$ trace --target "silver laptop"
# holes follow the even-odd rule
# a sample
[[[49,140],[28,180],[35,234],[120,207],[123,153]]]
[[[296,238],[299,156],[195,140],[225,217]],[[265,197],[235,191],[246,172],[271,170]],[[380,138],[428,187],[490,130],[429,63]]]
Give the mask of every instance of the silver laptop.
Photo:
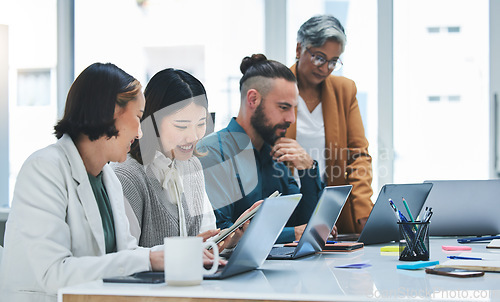
[[[205,275],[203,279],[223,279],[238,274],[250,271],[255,269],[262,265],[278,236],[301,199],[302,194],[289,195],[271,198],[267,198],[262,204],[243,235],[227,263],[224,267],[219,267],[218,271],[212,275]],[[160,272],[146,271],[127,276],[122,276],[109,278],[105,278],[103,282],[120,283],[164,283],[164,273]]]
[[[324,188],[313,213],[307,225],[301,238],[296,247],[273,247],[267,259],[295,259],[318,252],[323,250],[329,235],[335,224],[346,201],[352,189],[351,185],[343,186],[332,186]]]
[[[220,268],[214,275],[205,275],[203,279],[223,279],[238,274],[253,270],[262,265],[286,223],[301,199],[302,194],[289,195],[265,199],[240,240],[225,266]]]
[[[339,235],[338,240],[345,241],[352,240],[362,242],[366,245],[395,241],[399,241],[399,230],[396,218],[388,200],[392,199],[399,211],[405,215],[410,220],[409,216],[403,203],[402,198],[406,200],[413,216],[416,220],[429,194],[433,185],[430,183],[423,183],[421,184],[387,184],[382,187],[364,228],[359,236],[354,236],[354,234],[347,234],[347,236]]]
[[[457,236],[464,235],[469,236],[492,235],[500,234],[500,179],[493,180],[454,180],[426,181],[426,183],[432,183],[433,187],[425,204],[426,207],[432,207],[433,215],[430,220],[430,226],[429,231],[430,235],[439,236]]]

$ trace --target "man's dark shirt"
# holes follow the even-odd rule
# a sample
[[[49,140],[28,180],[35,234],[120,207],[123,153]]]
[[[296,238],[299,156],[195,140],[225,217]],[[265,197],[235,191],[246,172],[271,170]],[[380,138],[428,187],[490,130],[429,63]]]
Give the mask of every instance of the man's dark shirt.
[[[233,118],[227,127],[204,138],[198,144],[198,150],[203,154],[200,158],[204,169],[207,193],[214,208],[218,227],[222,229],[227,228],[233,224],[240,215],[257,201],[267,197],[277,190],[284,195],[302,193],[303,197],[287,223],[277,242],[278,243],[290,242],[295,240],[294,227],[308,222],[317,203],[320,193],[324,186],[319,176],[317,168],[298,171],[301,184],[300,190],[289,169],[285,164],[274,161],[270,155],[271,146],[265,143],[259,152],[255,149],[243,128]]]

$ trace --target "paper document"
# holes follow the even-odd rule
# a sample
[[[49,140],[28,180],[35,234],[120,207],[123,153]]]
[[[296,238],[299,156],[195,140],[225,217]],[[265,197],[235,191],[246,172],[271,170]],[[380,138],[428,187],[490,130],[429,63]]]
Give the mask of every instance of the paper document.
[[[482,271],[499,272],[500,270],[500,254],[490,253],[482,253],[468,252],[464,252],[459,255],[460,257],[469,258],[478,258],[482,260],[478,260],[456,259],[449,260],[435,267],[451,267],[461,269]]]
[[[500,249],[500,239],[494,239],[485,247],[490,248],[495,248]]]

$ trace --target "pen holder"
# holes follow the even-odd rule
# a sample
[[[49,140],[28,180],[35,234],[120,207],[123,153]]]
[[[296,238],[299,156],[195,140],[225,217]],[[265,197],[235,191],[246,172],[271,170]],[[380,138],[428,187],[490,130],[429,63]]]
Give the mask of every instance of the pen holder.
[[[430,255],[429,244],[429,226],[430,222],[398,222],[399,228],[399,260],[404,261],[410,261],[429,260]]]

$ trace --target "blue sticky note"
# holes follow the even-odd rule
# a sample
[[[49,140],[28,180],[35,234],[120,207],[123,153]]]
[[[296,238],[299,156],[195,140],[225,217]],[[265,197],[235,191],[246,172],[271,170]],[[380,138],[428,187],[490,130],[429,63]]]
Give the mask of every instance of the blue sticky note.
[[[403,269],[414,270],[427,267],[429,266],[433,266],[439,264],[439,261],[415,261],[417,262],[412,262],[410,263],[397,265],[397,269]]]

